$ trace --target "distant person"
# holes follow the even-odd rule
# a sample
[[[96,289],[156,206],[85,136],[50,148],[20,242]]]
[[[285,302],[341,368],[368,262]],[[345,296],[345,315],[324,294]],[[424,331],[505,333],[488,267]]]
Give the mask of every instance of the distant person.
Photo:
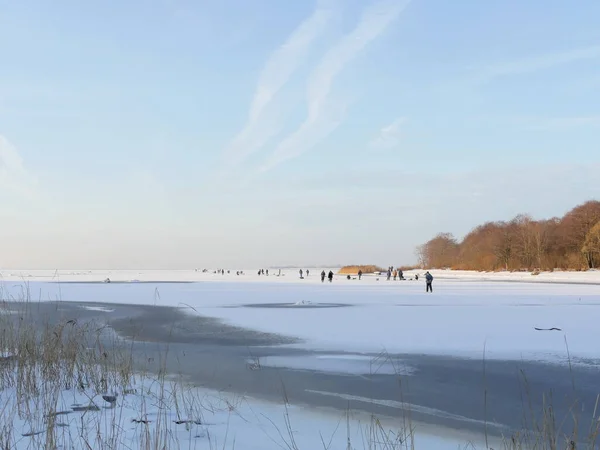
[[[415,280],[418,281],[419,277],[419,275],[417,274],[415,274]]]
[[[300,278],[303,279],[303,271],[301,268],[299,271]]]
[[[403,280],[405,279],[403,275],[403,271],[399,269],[398,272],[399,276],[399,280]]]
[[[258,270],[258,276],[262,275],[261,274],[261,270]]]
[[[334,275],[332,271],[330,270],[328,274],[329,283],[330,282],[332,282],[333,278]]]
[[[388,268],[387,273],[387,280],[389,281],[391,277],[391,270],[392,269]]]
[[[398,275],[398,273],[395,269],[393,272],[393,279],[395,282]]]
[[[281,269],[278,270],[278,275],[276,276],[281,276]]]
[[[425,275],[426,283],[426,292],[433,292],[432,287],[433,276],[427,271]]]
[[[306,273],[306,277],[310,276],[309,275],[309,271],[307,268]]]
[[[321,280],[323,283],[326,276],[326,272],[323,270],[321,273]]]
[[[266,271],[266,276],[270,275],[269,274],[268,268]]]
[[[359,269],[358,274],[358,279],[361,280],[362,274],[362,270]]]

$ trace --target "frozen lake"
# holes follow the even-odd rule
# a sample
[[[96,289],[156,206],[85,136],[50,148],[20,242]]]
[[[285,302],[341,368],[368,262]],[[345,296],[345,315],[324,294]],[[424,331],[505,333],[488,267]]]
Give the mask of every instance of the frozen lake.
[[[92,319],[108,323],[120,336],[135,339],[138,358],[147,362],[169,345],[168,369],[185,375],[191,382],[212,389],[243,393],[276,402],[285,394],[293,404],[343,411],[346,407],[391,418],[405,417],[408,411],[418,422],[477,433],[489,432],[492,436],[527,425],[531,411],[541,413],[543,395],[552,392],[554,413],[568,430],[571,411],[575,413],[580,423],[589,426],[598,392],[597,378],[600,373],[600,352],[597,346],[600,305],[599,286],[588,284],[554,284],[446,279],[435,278],[433,294],[426,294],[421,281],[383,282],[336,279],[332,284],[319,282],[315,279],[282,281],[228,281],[227,275],[217,282],[171,283],[140,282],[103,284],[71,282],[3,282],[3,299],[18,299],[28,288],[31,299],[49,301],[39,305],[39,317]],[[4,312],[15,310],[6,302]]]

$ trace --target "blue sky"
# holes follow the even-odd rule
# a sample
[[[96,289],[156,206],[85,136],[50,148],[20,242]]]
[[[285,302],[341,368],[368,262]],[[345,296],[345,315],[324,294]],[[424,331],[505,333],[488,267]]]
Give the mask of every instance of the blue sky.
[[[455,2],[432,0],[183,1],[178,0],[81,2],[73,0],[16,2],[0,0],[0,234],[0,267],[45,268],[179,268],[213,266],[241,267],[287,264],[379,263],[384,265],[413,262],[415,246],[442,230],[461,237],[477,224],[528,212],[538,218],[560,215],[580,202],[599,197],[600,75],[600,1],[582,0],[575,5],[560,0],[467,0]]]

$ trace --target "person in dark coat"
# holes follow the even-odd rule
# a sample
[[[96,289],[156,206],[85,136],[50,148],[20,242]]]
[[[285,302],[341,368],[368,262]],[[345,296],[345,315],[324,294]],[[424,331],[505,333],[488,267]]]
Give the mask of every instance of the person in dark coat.
[[[362,274],[362,270],[359,269],[358,274],[358,279],[361,280]]]
[[[326,272],[323,270],[321,273],[321,280],[323,283],[326,276]]]
[[[302,279],[303,277],[303,271],[301,268],[299,271],[300,278]]]
[[[426,283],[426,292],[433,292],[432,287],[433,276],[427,271],[425,275]]]
[[[331,281],[332,283],[333,277],[334,275],[332,271],[329,271],[328,278],[330,283]]]

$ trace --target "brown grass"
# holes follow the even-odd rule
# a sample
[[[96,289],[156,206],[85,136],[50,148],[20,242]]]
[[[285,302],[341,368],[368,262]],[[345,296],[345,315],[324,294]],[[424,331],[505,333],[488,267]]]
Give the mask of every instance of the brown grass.
[[[403,265],[405,266],[400,266],[396,268],[405,272],[407,271],[418,270],[422,268],[416,265]]]
[[[364,274],[380,272],[386,271],[385,270],[375,265],[350,265],[342,267],[337,274],[344,274],[344,275],[348,274],[352,275],[354,274],[358,274],[358,270],[362,270],[363,275]]]

